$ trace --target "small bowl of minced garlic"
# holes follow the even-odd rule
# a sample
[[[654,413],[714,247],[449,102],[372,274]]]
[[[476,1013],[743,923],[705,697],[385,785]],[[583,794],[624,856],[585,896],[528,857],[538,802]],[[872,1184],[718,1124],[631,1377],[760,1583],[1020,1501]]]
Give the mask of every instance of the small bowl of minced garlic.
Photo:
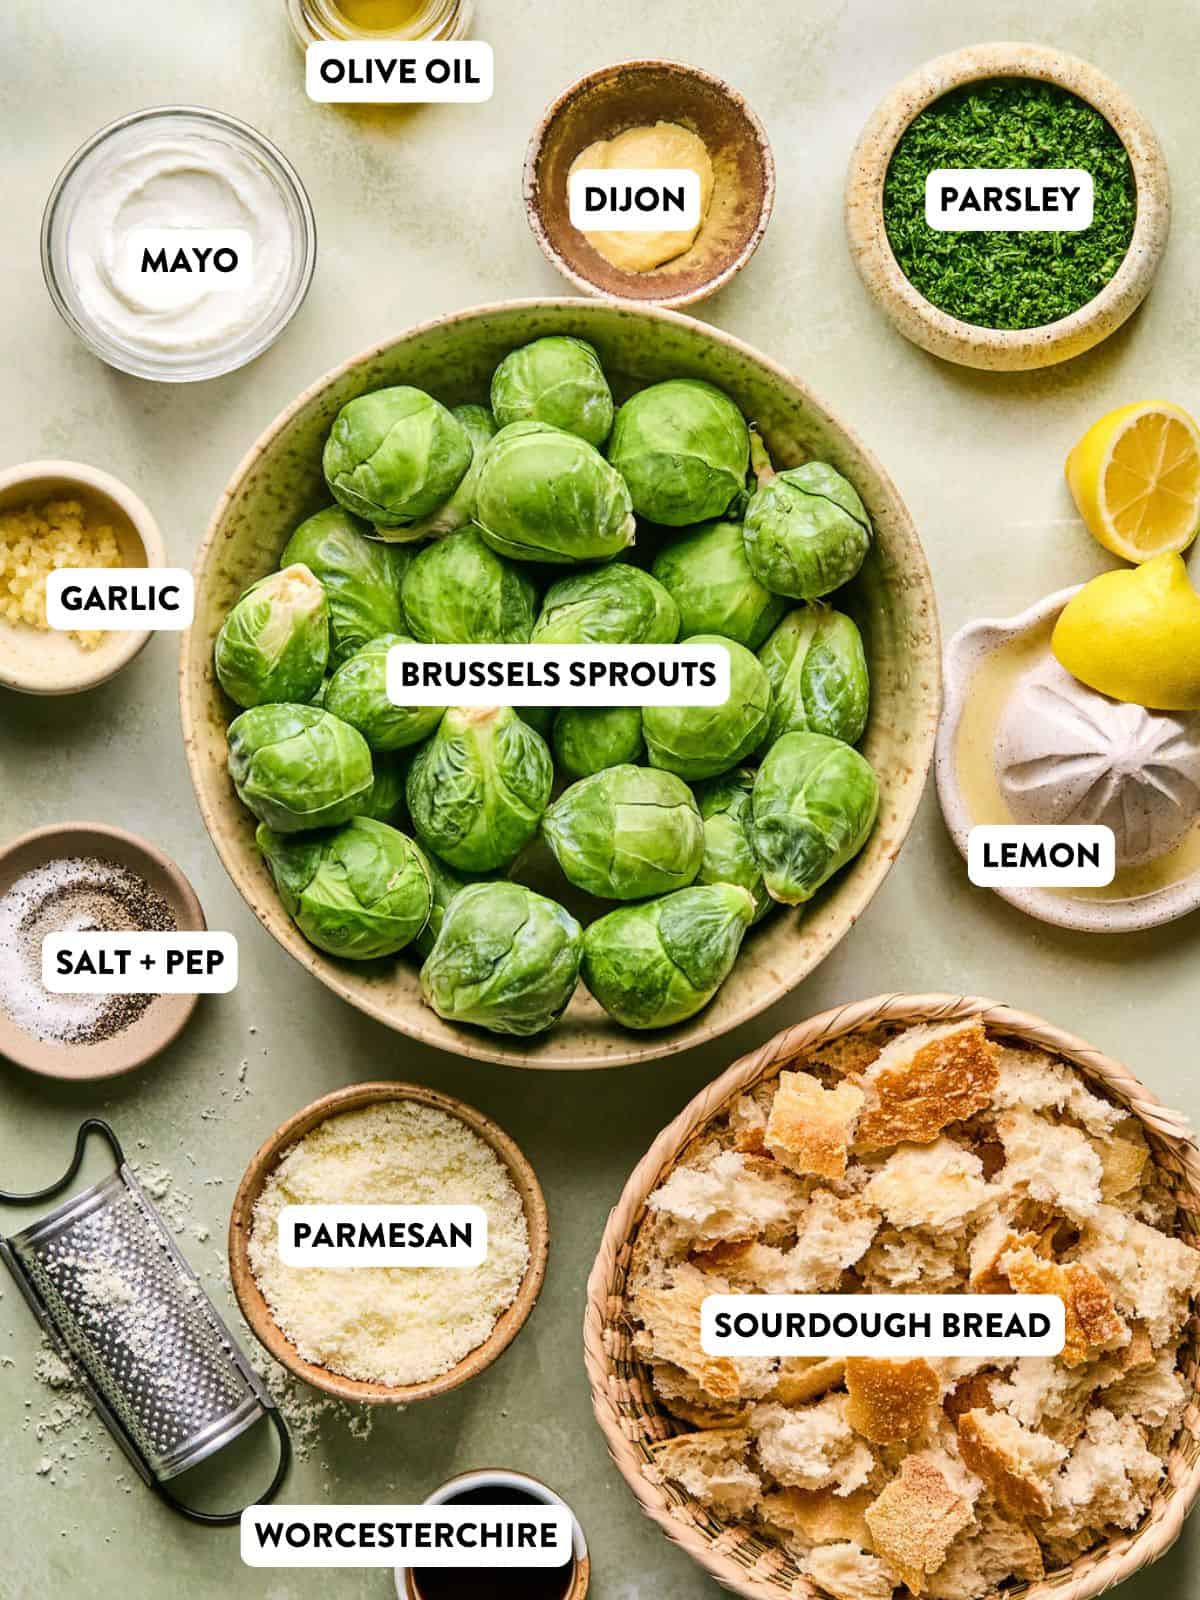
[[[533,1168],[513,1140],[492,1119],[453,1097],[408,1082],[358,1084],[333,1092],[297,1112],[262,1145],[247,1169],[233,1203],[229,1234],[231,1281],[244,1317],[266,1350],[295,1376],[342,1400],[406,1404],[444,1394],[483,1372],[510,1346],[536,1305],[547,1267],[549,1228],[545,1199]],[[337,1240],[357,1249],[352,1270],[330,1270],[330,1260],[296,1259],[285,1210],[290,1207],[353,1208],[353,1216],[380,1207],[475,1207],[486,1215],[482,1258],[461,1265],[418,1257],[423,1247],[438,1242],[427,1212],[420,1238],[410,1222],[402,1240],[387,1234],[395,1250],[412,1247],[411,1264],[371,1265],[376,1239]]]
[[[546,258],[579,289],[627,304],[681,307],[706,298],[731,281],[755,252],[770,220],[775,192],[774,160],[764,127],[741,95],[719,77],[684,63],[656,59],[621,62],[590,73],[570,85],[546,110],[528,145],[524,173],[524,200],[531,229]],[[582,230],[571,222],[569,188],[572,176],[584,171],[656,172],[694,172],[699,179],[700,221],[694,228]]]
[[[53,630],[47,621],[46,586],[50,573],[65,568],[145,568],[165,565],[165,548],[159,526],[143,501],[115,477],[90,465],[64,460],[40,460],[0,470],[0,687],[38,695],[64,695],[95,687],[117,674],[141,652],[151,635],[146,630]]]

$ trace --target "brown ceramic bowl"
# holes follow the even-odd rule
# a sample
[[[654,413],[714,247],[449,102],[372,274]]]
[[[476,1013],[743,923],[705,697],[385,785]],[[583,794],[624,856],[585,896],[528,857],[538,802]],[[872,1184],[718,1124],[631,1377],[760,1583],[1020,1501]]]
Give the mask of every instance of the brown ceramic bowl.
[[[81,856],[116,862],[139,876],[169,903],[180,931],[202,931],[207,926],[199,900],[183,872],[157,847],[123,830],[96,823],[64,823],[33,830],[0,847],[0,896],[22,875],[55,859]],[[190,1019],[198,998],[195,994],[166,994],[154,997],[140,1017],[120,1034],[93,1044],[66,1044],[38,1040],[12,1021],[0,1007],[0,1056],[42,1076],[77,1081],[110,1078],[139,1068],[172,1042]]]
[[[245,1172],[234,1201],[229,1228],[229,1253],[232,1284],[245,1320],[268,1352],[294,1375],[338,1399],[361,1402],[406,1404],[439,1396],[463,1385],[489,1367],[512,1343],[534,1309],[544,1280],[549,1248],[549,1221],[544,1195],[533,1168],[518,1146],[499,1126],[477,1110],[456,1098],[406,1082],[376,1082],[345,1087],[311,1103],[283,1123],[258,1150]],[[406,1100],[433,1107],[459,1119],[490,1146],[504,1164],[521,1199],[529,1233],[529,1264],[516,1297],[499,1319],[488,1339],[442,1376],[417,1384],[397,1387],[351,1379],[305,1360],[280,1330],[250,1268],[248,1249],[254,1207],[271,1172],[297,1141],[328,1118],[380,1102]]]
[[[205,825],[229,874],[262,923],[299,963],[347,1001],[389,1026],[451,1053],[528,1068],[599,1068],[657,1059],[721,1035],[785,996],[828,954],[861,915],[890,869],[912,823],[931,761],[940,703],[940,649],[936,605],[930,574],[914,526],[892,481],[864,445],[799,379],[730,335],[671,311],[579,299],[512,302],[465,311],[422,325],[345,363],[309,388],[267,429],[235,472],[217,508],[196,561],[196,621],[182,641],[181,708],[187,759]],[[390,961],[348,962],[330,957],[308,943],[286,913],[255,844],[255,820],[238,800],[227,774],[226,727],[236,713],[214,677],[213,643],[225,616],[244,588],[274,568],[296,524],[330,502],[321,471],[322,444],[340,407],[364,392],[401,383],[427,389],[447,404],[486,400],[492,370],[508,352],[536,337],[574,333],[595,345],[619,401],[646,384],[674,377],[704,378],[725,390],[758,425],[778,467],[814,458],[830,461],[854,483],[871,516],[876,535],[860,574],[838,597],[863,628],[872,688],[871,715],[862,748],[881,780],[879,823],[861,854],[800,912],[782,909],[749,933],[731,974],[710,1006],[680,1026],[641,1034],[620,1028],[581,986],[557,1026],[527,1040],[443,1021],[421,998],[418,963],[407,951]],[[561,897],[564,880],[553,869],[532,886]],[[600,902],[573,908],[595,916]]]
[[[663,60],[635,60],[606,67],[578,79],[547,109],[529,143],[524,170],[524,202],[534,236],[550,262],[579,288],[630,304],[687,305],[709,296],[735,276],[754,253],[770,221],[775,189],[774,161],[763,125],[742,97],[723,80],[694,66]],[[685,254],[648,273],[627,272],[611,265],[569,221],[567,179],[572,162],[590,144],[657,121],[678,123],[700,136],[707,148],[714,167],[714,190],[709,212],[695,241]]]
[[[902,335],[938,357],[965,366],[994,371],[1034,370],[1073,358],[1101,343],[1130,317],[1148,293],[1167,243],[1170,219],[1169,179],[1164,153],[1151,125],[1114,81],[1087,62],[1057,49],[1020,42],[997,42],[963,48],[923,64],[894,87],[869,119],[851,158],[845,193],[845,222],[852,257],[869,292]],[[938,309],[917,290],[900,269],[888,241],[883,212],[884,183],[895,148],[916,115],[947,93],[966,85],[997,78],[1024,78],[1050,83],[1075,95],[1100,111],[1125,145],[1137,186],[1137,216],[1131,243],[1116,273],[1094,298],[1063,319],[1028,329],[997,330],[965,322]]]

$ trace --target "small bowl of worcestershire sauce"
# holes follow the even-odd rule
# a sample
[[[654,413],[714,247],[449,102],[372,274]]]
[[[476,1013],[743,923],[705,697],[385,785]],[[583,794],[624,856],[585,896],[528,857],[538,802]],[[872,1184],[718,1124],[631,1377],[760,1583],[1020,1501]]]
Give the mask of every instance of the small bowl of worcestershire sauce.
[[[573,1552],[570,1561],[554,1568],[482,1566],[466,1567],[398,1567],[394,1570],[398,1600],[584,1600],[590,1585],[590,1557],[582,1528],[573,1514]],[[485,1506],[525,1507],[566,1506],[566,1502],[552,1489],[528,1475],[507,1469],[484,1469],[453,1478],[427,1498],[426,1505],[454,1507]]]

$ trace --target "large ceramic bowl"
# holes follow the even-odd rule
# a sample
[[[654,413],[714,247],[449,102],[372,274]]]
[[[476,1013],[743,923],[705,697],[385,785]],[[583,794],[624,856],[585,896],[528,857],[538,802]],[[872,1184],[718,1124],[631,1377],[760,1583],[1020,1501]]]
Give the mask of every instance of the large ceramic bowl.
[[[181,650],[181,704],[187,758],[204,820],[228,873],[264,925],[302,965],[350,1003],[395,1029],[453,1053],[525,1067],[597,1068],[666,1056],[718,1036],[766,1008],[797,986],[853,925],[885,878],[911,825],[930,764],[940,702],[940,657],[937,618],[929,571],[910,518],[893,484],[870,453],[800,382],[770,360],[725,334],[676,313],[564,299],[515,302],[469,310],[426,324],[349,361],[314,384],[266,430],[234,474],[216,510],[196,561],[196,617]],[[881,778],[879,823],[862,854],[802,912],[779,911],[748,937],[736,967],[711,1006],[687,1023],[659,1033],[633,1034],[612,1023],[581,987],[560,1025],[536,1040],[516,1041],[443,1022],[421,1000],[415,960],[360,964],[337,961],[308,945],[287,917],[254,846],[254,819],[239,804],[227,776],[225,728],[233,712],[212,674],[212,645],[227,610],[246,585],[271,570],[296,523],[329,502],[320,468],[322,443],[341,405],[367,391],[401,382],[427,388],[449,405],[485,398],[491,371],[509,350],[540,335],[575,333],[595,343],[619,398],[648,383],[680,375],[705,378],[724,388],[759,426],[778,465],[793,465],[809,457],[828,459],[854,482],[871,514],[877,534],[867,561],[845,599],[864,630],[872,683],[872,710],[863,748]]]

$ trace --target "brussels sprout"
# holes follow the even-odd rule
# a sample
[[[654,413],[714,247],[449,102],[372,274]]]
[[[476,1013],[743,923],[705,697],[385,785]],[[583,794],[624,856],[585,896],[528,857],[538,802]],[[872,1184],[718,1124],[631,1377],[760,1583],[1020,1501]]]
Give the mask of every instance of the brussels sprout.
[[[476,1025],[497,1033],[529,1036],[550,1027],[567,1007],[577,984],[581,954],[581,929],[561,905],[518,884],[500,881],[470,884],[461,890],[446,909],[436,942],[420,973],[425,1001],[444,1019]]]
[[[501,429],[486,452],[477,487],[476,519],[485,539],[500,554],[520,560],[565,564],[603,559],[616,555],[634,541],[635,522],[625,481],[591,445],[576,435],[538,422],[517,422]]]
[[[617,1022],[634,1029],[659,1029],[688,1019],[712,999],[733,966],[744,935],[754,915],[754,899],[746,889],[733,884],[722,883],[682,889],[658,899],[616,909],[591,924],[584,934],[582,976],[593,997]]]
[[[731,521],[715,521],[701,526],[664,548],[653,562],[652,573],[671,594],[679,609],[683,638],[699,633],[719,634],[755,651],[783,616],[788,606],[785,600],[770,593],[757,581],[747,562],[741,525]]]
[[[871,538],[871,522],[857,493],[847,480],[826,462],[809,462],[776,475],[752,497],[742,526],[749,565],[761,583],[775,593],[809,601],[830,593],[854,577],[865,559]]]
[[[563,708],[554,719],[551,743],[557,763],[571,778],[583,778],[606,769],[636,762],[644,753],[641,710],[636,707],[599,708],[585,706]]]
[[[753,771],[740,768],[696,786],[696,798],[704,826],[704,852],[696,882],[701,884],[730,883],[740,885],[752,895],[755,903],[755,922],[759,921],[774,904],[767,892],[761,870],[751,842]]]
[[[703,853],[703,829],[697,805],[687,785],[670,773],[623,764],[598,772],[571,785],[547,811],[542,830],[564,874],[575,886],[598,897],[623,900],[641,899],[685,887],[695,878]]]
[[[643,728],[650,764],[691,780],[717,776],[738,764],[758,747],[767,733],[770,710],[770,690],[766,672],[755,656],[739,643],[713,635],[696,635],[685,642],[692,644],[719,644],[730,656],[730,694],[725,704],[716,706],[647,706],[643,712]]]
[[[463,872],[486,872],[509,863],[536,832],[549,799],[554,767],[544,740],[508,707],[471,707],[449,709],[433,737],[416,752],[409,774],[406,799],[420,843]]]
[[[569,336],[546,336],[511,352],[498,366],[491,382],[491,406],[501,427],[520,421],[537,421],[577,435],[595,447],[601,446],[611,430],[614,411],[612,396],[594,348],[588,342]]]
[[[318,708],[323,708],[330,681],[330,676],[325,676],[315,691],[305,703]]]
[[[229,773],[240,799],[259,820],[280,834],[334,826],[362,812],[374,784],[370,750],[359,732],[321,708],[304,705],[271,704],[249,709],[234,720],[227,732]]]
[[[536,613],[536,590],[530,578],[491,549],[475,528],[466,528],[435,542],[416,554],[403,581],[403,602],[410,632],[422,643],[528,643]]]
[[[410,751],[396,753],[372,752],[374,779],[372,786],[357,815],[398,826],[405,811],[405,793]]]
[[[557,581],[547,591],[531,636],[534,643],[561,645],[587,644],[674,643],[679,633],[679,613],[674,600],[661,583],[642,569],[620,561],[605,566],[571,574]]]
[[[429,874],[432,896],[429,919],[414,941],[414,947],[423,959],[428,957],[434,946],[447,910],[451,902],[469,881],[455,872],[431,852],[423,850],[422,854]]]
[[[520,719],[536,731],[549,745],[556,713],[555,707],[543,706],[523,706],[515,708]]]
[[[434,512],[406,527],[379,530],[376,536],[391,541],[413,542],[429,538],[439,538],[470,524],[474,518],[477,480],[482,463],[484,450],[497,431],[497,424],[487,407],[472,404],[453,407],[452,414],[466,430],[473,449],[471,463],[456,489],[447,501]]]
[[[746,422],[732,401],[720,390],[702,380],[680,379],[656,384],[637,393],[618,410],[608,446],[608,458],[627,482],[635,511],[650,521],[669,526],[680,526],[722,516],[744,486],[749,463],[749,435]]]
[[[309,701],[323,680],[329,652],[329,614],[323,587],[306,565],[296,563],[263,578],[246,590],[227,616],[216,640],[214,656],[216,674],[227,696],[243,709],[267,703],[295,703]]]
[[[449,499],[468,470],[473,454],[471,439],[462,423],[434,398],[416,387],[398,386],[366,394],[342,406],[326,442],[323,457],[324,474],[333,497],[348,510],[383,529],[406,526],[435,511]]]
[[[809,901],[820,886],[860,851],[872,829],[878,809],[879,791],[875,773],[865,758],[847,744],[819,733],[799,732],[785,734],[771,747],[758,770],[752,797],[752,841],[771,897],[788,905]]]
[[[394,828],[366,817],[357,817],[331,833],[296,839],[275,833],[260,824],[255,838],[271,871],[285,908],[311,945],[347,960],[370,960],[394,954],[412,941],[429,919],[432,890],[424,858],[410,839]]]
[[[433,732],[444,714],[445,707],[405,707],[394,704],[388,697],[386,686],[388,652],[393,645],[411,645],[414,641],[406,634],[387,634],[373,640],[345,661],[331,679],[324,702],[328,711],[359,730],[373,751],[393,751],[419,743]]]
[[[366,525],[339,507],[331,507],[299,524],[285,548],[280,562],[284,565],[303,563],[313,572],[325,591],[329,609],[331,669],[378,635],[405,631],[401,601],[401,583],[411,557],[410,552],[375,543],[366,535]]]
[[[863,736],[869,708],[869,676],[861,636],[852,619],[837,611],[818,605],[796,608],[779,625],[758,653],[770,681],[772,692],[772,716],[767,738],[770,744],[786,732],[813,731],[854,744]]]

